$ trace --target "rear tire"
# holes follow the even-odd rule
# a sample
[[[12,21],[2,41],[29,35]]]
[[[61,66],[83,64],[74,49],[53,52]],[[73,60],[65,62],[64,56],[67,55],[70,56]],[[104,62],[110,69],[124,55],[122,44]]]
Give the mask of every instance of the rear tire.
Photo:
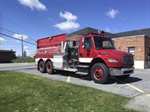
[[[46,64],[46,70],[48,74],[52,74],[54,72],[52,62],[50,61],[49,60]]]
[[[45,73],[45,65],[44,61],[40,61],[38,65],[39,70],[41,73]]]
[[[125,80],[130,77],[130,73],[129,75],[118,76],[114,76],[118,79],[121,80]]]
[[[97,63],[93,65],[91,69],[91,77],[95,83],[100,83],[103,84],[108,82],[106,81],[108,81],[110,77],[108,68],[105,64],[101,63]]]

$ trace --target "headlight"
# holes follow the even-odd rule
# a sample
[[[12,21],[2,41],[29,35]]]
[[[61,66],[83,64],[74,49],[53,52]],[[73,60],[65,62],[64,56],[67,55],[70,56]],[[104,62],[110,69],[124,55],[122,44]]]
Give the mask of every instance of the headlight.
[[[108,61],[111,62],[118,62],[118,60],[113,58],[109,58]]]

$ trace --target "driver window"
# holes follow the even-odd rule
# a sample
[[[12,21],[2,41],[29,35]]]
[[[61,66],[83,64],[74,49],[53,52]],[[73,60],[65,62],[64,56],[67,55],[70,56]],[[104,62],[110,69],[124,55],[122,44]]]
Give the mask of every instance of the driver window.
[[[84,43],[84,48],[86,48],[91,49],[92,47],[90,38],[85,38]]]

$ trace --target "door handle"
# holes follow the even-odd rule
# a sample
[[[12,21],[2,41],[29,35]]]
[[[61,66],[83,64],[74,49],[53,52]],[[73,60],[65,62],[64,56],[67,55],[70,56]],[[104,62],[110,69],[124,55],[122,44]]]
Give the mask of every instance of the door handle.
[[[82,53],[80,53],[80,57],[82,57]]]

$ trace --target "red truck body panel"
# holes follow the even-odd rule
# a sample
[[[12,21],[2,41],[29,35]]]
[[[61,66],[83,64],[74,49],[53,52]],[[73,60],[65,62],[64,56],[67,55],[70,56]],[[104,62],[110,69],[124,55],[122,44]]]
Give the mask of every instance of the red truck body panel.
[[[37,40],[37,44],[40,48],[41,46],[46,48],[47,46],[46,45],[53,43],[53,44],[56,43],[60,42],[58,43],[66,41],[66,34],[59,34],[61,35],[57,35],[44,38]]]
[[[38,47],[37,51],[38,55],[40,53],[61,53],[61,42],[65,42],[66,40],[66,34],[59,34],[61,35],[52,36],[45,38],[44,38],[37,40],[37,49]]]

